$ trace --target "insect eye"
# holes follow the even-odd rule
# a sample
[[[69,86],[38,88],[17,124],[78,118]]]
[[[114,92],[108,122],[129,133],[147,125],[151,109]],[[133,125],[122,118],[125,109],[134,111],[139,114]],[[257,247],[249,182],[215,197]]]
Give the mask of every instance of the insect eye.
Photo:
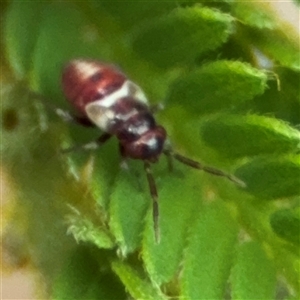
[[[90,79],[92,82],[96,82],[102,79],[103,77],[103,73],[99,71],[97,72],[90,77]]]

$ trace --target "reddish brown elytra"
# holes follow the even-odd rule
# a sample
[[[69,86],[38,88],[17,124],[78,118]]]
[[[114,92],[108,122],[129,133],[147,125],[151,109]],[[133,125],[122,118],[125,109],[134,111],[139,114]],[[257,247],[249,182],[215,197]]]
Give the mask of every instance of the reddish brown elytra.
[[[166,137],[166,132],[164,128],[157,124],[153,116],[153,107],[149,106],[147,99],[140,87],[130,80],[119,70],[115,67],[98,61],[85,59],[77,59],[69,62],[63,71],[62,80],[62,85],[64,93],[67,99],[72,105],[76,112],[74,116],[57,109],[57,113],[66,119],[71,120],[86,126],[96,126],[103,131],[102,135],[93,142],[79,147],[81,148],[90,149],[94,149],[100,146],[112,136],[116,136],[119,142],[121,156],[124,162],[127,158],[143,160],[150,191],[153,202],[153,215],[155,238],[158,243],[160,238],[159,229],[159,217],[158,194],[154,178],[151,171],[151,163],[157,162],[162,153],[168,156],[170,163],[172,158],[174,158],[182,163],[194,168],[219,176],[225,177],[239,185],[244,186],[244,183],[234,176],[212,167],[207,166],[176,153],[170,149],[165,145]],[[78,147],[74,147],[67,150],[69,151]]]

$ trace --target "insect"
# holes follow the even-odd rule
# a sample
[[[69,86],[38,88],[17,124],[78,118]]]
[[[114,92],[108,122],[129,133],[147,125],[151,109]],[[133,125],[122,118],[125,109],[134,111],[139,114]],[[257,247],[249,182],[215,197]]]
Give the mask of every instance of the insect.
[[[74,116],[58,109],[57,113],[66,119],[73,121],[85,126],[95,126],[101,129],[103,133],[94,141],[79,147],[87,149],[94,149],[102,145],[109,139],[114,136],[118,139],[119,143],[120,154],[124,163],[129,158],[143,161],[150,192],[153,203],[153,218],[155,239],[158,243],[160,239],[159,226],[159,215],[158,194],[154,178],[151,169],[151,164],[157,162],[161,154],[167,155],[170,165],[173,158],[184,164],[196,169],[202,170],[211,174],[225,177],[239,185],[244,186],[244,183],[237,178],[213,167],[203,165],[200,163],[173,151],[166,143],[167,135],[166,130],[161,126],[156,123],[153,114],[155,108],[150,106],[144,93],[141,88],[129,79],[119,69],[114,66],[94,60],[80,59],[76,59],[69,62],[63,70],[62,79],[62,87],[65,96],[75,110]],[[72,150],[78,148],[77,145],[67,150]]]

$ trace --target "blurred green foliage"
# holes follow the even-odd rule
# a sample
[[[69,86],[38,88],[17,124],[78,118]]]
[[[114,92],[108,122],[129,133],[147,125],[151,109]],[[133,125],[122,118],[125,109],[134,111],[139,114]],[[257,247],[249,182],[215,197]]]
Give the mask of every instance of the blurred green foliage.
[[[300,255],[299,251],[300,229],[299,206],[300,167],[299,156],[300,134],[297,128],[300,118],[300,83],[299,37],[282,25],[263,3],[236,1],[142,1],[16,1],[1,2],[1,77],[2,135],[1,150],[3,171],[8,174],[17,196],[17,203],[7,235],[15,236],[14,226],[21,228],[30,253],[30,260],[43,276],[47,290],[45,297],[57,299],[169,299],[254,299],[287,299],[299,297]],[[175,148],[199,161],[233,172],[247,184],[243,189],[223,178],[219,178],[176,164],[171,174],[164,159],[153,167],[159,193],[161,242],[157,245],[154,241],[151,200],[141,162],[132,160],[129,172],[119,169],[118,143],[114,139],[94,153],[79,152],[62,155],[60,149],[69,145],[91,141],[100,134],[97,129],[87,129],[63,123],[54,113],[50,106],[68,108],[60,87],[61,69],[68,60],[77,57],[92,58],[115,63],[145,90],[151,103],[164,102],[165,110],[157,114],[157,120],[166,127]]]

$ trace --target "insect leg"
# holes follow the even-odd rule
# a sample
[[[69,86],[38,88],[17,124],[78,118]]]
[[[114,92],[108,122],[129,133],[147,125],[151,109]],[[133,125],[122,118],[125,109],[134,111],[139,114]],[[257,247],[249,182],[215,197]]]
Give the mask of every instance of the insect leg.
[[[155,239],[156,243],[159,243],[160,241],[159,219],[159,213],[158,196],[157,190],[154,178],[151,170],[150,163],[147,161],[144,162],[144,166],[146,173],[148,182],[151,196],[153,201],[153,217],[154,227]]]
[[[119,144],[119,151],[121,156],[121,160],[120,165],[121,169],[125,170],[129,170],[129,167],[127,161],[127,157],[125,152],[124,147],[120,142]]]
[[[202,170],[213,175],[225,177],[236,184],[242,187],[246,187],[246,184],[242,181],[233,175],[213,167],[204,165],[199,162],[193,160],[177,153],[173,153],[172,151],[164,151],[164,154],[173,156],[175,159],[184,164],[196,169]]]
[[[173,157],[170,151],[164,151],[165,154],[167,159],[168,168],[171,173],[173,170]]]
[[[103,133],[99,138],[94,141],[84,144],[72,146],[72,147],[60,150],[63,152],[61,153],[67,153],[75,151],[84,150],[94,150],[103,145],[112,135],[108,133]]]
[[[67,111],[56,107],[57,108],[54,108],[55,113],[65,122],[77,124],[87,127],[93,127],[95,126],[89,119],[85,117],[81,117],[74,115]]]
[[[48,109],[56,113],[64,122],[73,123],[88,127],[92,127],[96,126],[88,119],[89,118],[77,116],[72,114],[66,110],[64,110],[55,105],[48,99],[41,95],[35,92],[31,91],[29,93],[30,97],[37,100]]]

